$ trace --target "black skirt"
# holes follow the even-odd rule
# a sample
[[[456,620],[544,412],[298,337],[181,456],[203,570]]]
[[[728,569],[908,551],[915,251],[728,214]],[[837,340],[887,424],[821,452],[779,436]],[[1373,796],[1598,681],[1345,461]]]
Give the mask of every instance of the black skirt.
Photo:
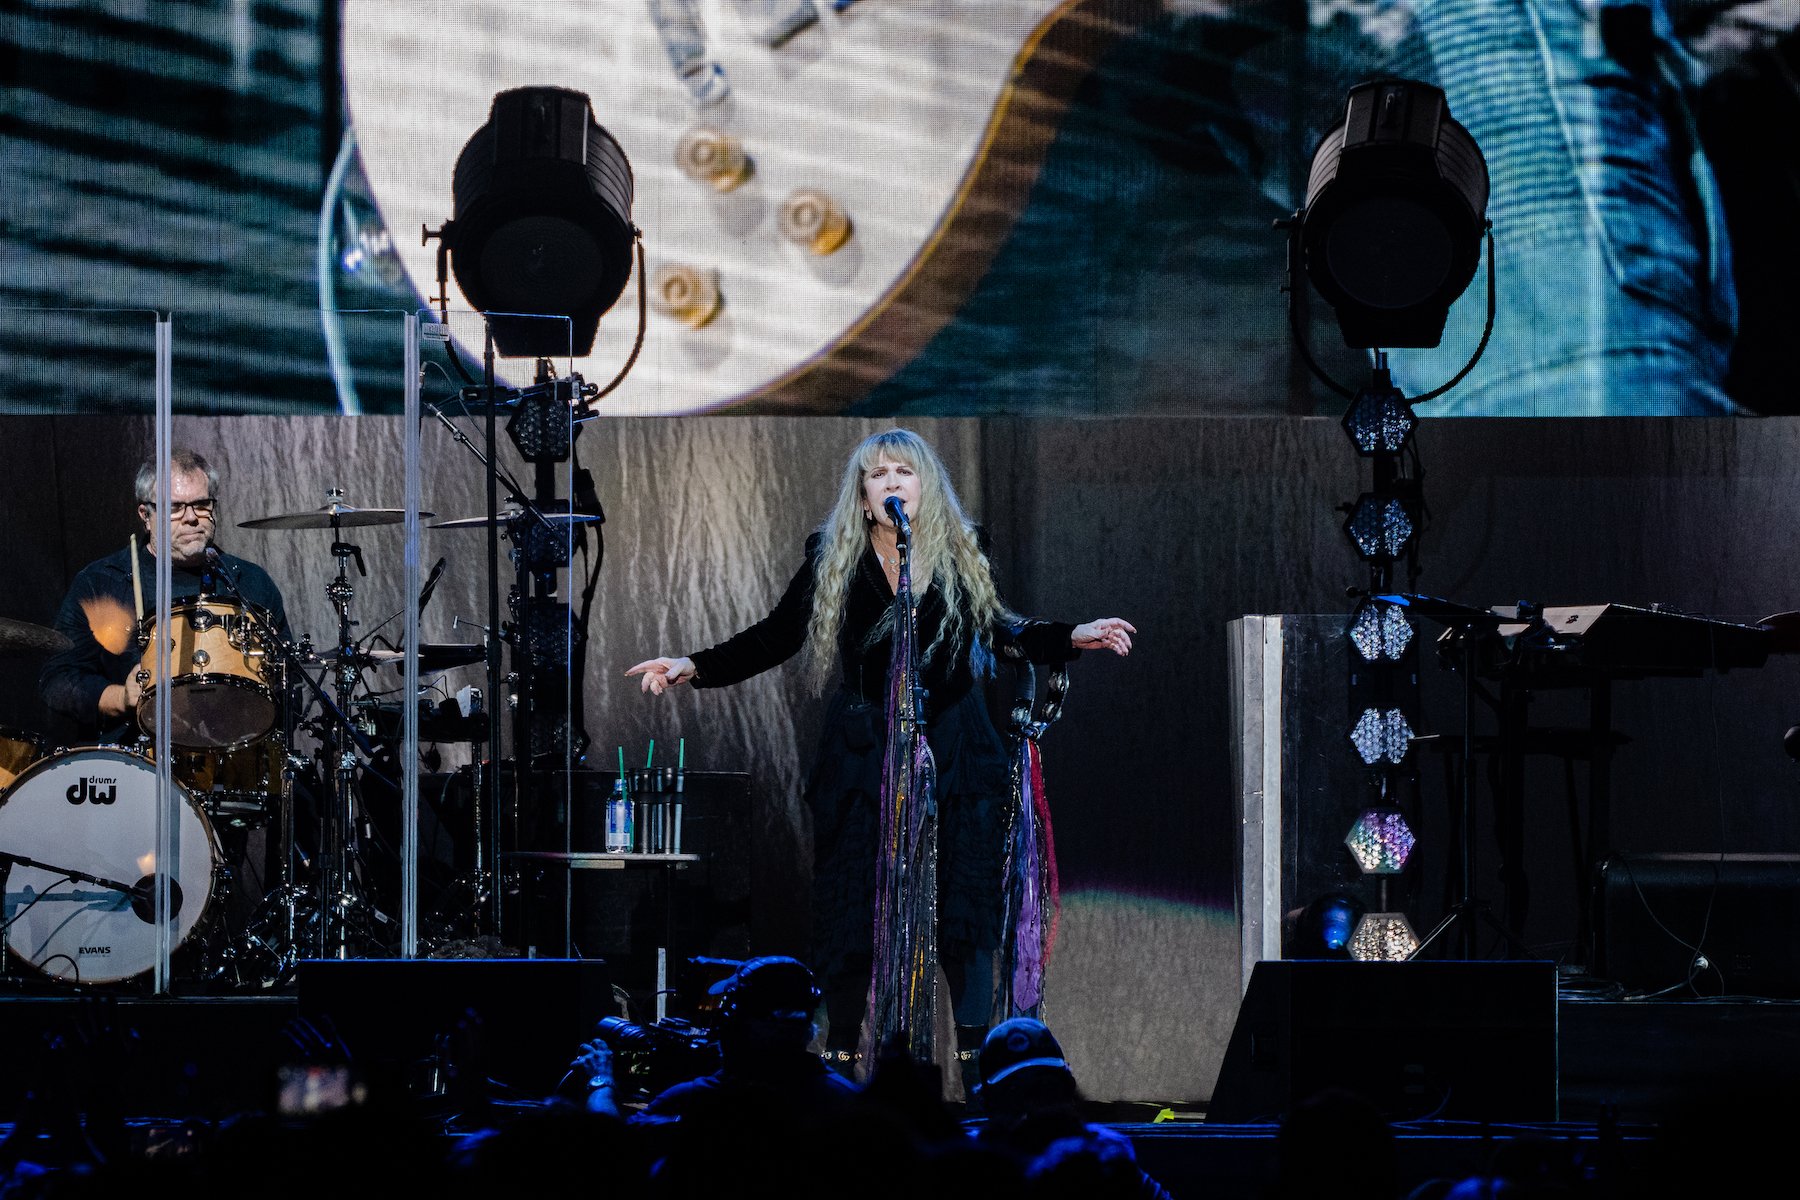
[[[841,988],[866,979],[871,964],[876,860],[879,842],[879,800],[885,744],[885,712],[841,690],[830,703],[818,753],[804,793],[814,826],[812,966],[829,987]],[[1001,937],[1004,816],[1010,788],[1008,760],[979,689],[973,689],[936,716],[927,731],[936,766],[939,825],[939,957],[951,963],[997,948]]]

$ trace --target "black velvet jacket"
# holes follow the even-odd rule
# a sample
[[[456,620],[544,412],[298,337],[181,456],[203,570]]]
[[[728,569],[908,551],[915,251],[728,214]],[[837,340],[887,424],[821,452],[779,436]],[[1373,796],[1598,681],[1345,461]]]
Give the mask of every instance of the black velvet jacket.
[[[814,565],[823,540],[817,532],[808,539],[803,562],[769,616],[714,647],[691,654],[698,672],[692,684],[697,687],[721,687],[740,682],[787,660],[803,648],[813,603]],[[891,632],[871,642],[870,635],[892,606],[895,598],[873,548],[864,553],[850,585],[839,643],[844,688],[853,696],[875,705],[884,704],[892,646]],[[1017,643],[1031,662],[1042,664],[1066,663],[1080,654],[1071,646],[1072,624],[1025,620],[990,630],[995,651],[1009,643]],[[929,717],[950,707],[973,687],[975,680],[968,652],[949,654],[942,647],[922,668]],[[947,611],[937,588],[929,586],[917,602],[917,644],[922,655],[931,644]]]

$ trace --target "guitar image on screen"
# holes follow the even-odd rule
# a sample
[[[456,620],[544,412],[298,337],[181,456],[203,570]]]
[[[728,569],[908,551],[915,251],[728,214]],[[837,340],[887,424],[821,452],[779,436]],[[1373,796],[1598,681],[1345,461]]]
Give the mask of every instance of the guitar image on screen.
[[[420,304],[436,290],[436,244],[420,245],[417,231],[450,218],[452,164],[468,137],[484,122],[496,91],[550,84],[588,93],[597,119],[625,148],[636,180],[633,219],[644,235],[652,309],[644,349],[632,374],[604,403],[609,413],[676,414],[740,407],[761,411],[838,412],[915,355],[967,298],[1025,202],[1069,96],[1108,45],[1162,7],[1154,0],[351,0],[343,11],[343,74],[362,170]],[[628,357],[637,329],[635,278],[603,322],[592,354],[572,364],[590,381],[609,381]],[[532,361],[499,359],[502,383],[529,384]],[[450,307],[468,308],[451,280]]]

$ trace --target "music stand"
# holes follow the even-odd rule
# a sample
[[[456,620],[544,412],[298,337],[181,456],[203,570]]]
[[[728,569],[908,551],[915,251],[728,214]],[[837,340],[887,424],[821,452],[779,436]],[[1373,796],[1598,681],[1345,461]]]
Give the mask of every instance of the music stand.
[[[1431,930],[1426,933],[1408,960],[1418,959],[1437,940],[1453,929],[1460,931],[1461,959],[1474,959],[1474,921],[1484,922],[1505,940],[1510,950],[1522,958],[1533,957],[1521,938],[1494,915],[1477,896],[1475,889],[1474,779],[1475,749],[1473,721],[1477,648],[1480,640],[1495,635],[1503,623],[1514,623],[1494,612],[1438,597],[1409,593],[1390,593],[1372,597],[1461,633],[1464,684],[1461,762],[1458,899]]]

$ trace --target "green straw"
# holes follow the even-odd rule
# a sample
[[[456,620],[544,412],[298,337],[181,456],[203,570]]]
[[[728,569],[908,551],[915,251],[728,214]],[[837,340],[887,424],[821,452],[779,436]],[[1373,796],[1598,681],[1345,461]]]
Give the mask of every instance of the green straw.
[[[678,748],[678,763],[677,768],[678,772],[684,770],[685,756],[685,737],[679,739]]]
[[[620,780],[625,780],[625,769],[622,744],[618,749],[619,774],[618,776]]]
[[[647,770],[653,765],[653,761],[655,746],[655,739],[650,739],[647,752],[645,765]]]

